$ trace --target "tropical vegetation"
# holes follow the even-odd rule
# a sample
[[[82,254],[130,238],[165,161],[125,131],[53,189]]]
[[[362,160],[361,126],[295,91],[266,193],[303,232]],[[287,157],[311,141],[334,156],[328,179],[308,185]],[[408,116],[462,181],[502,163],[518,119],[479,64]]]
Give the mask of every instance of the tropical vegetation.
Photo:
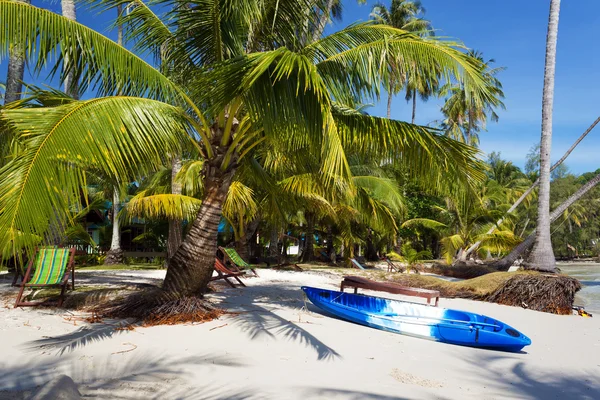
[[[324,36],[326,24],[343,13],[339,1],[305,0],[88,0],[83,11],[110,14],[119,33],[116,42],[77,22],[67,3],[63,4],[64,16],[18,1],[0,0],[5,29],[0,30],[0,59],[28,63],[32,71],[66,86],[41,89],[25,82],[24,95],[7,84],[0,122],[0,247],[3,259],[19,264],[39,243],[84,244],[109,250],[105,262],[122,263],[122,236],[136,223],[144,227],[130,240],[166,254],[167,273],[162,288],[134,301],[127,310],[206,292],[218,244],[235,246],[243,257],[252,261],[283,262],[289,246],[299,246],[299,260],[336,262],[362,253],[371,261],[394,249],[413,265],[427,256],[445,258],[448,263],[506,256],[533,232],[540,215],[535,205],[536,168],[527,174],[495,152],[484,162],[476,145],[488,121],[498,121],[497,110],[504,108],[500,68],[459,42],[436,36],[420,2],[400,0],[374,6],[370,22],[356,23]],[[552,179],[551,204],[562,207],[568,198],[585,196],[582,203],[568,204],[553,227],[563,235],[553,237],[556,250],[580,254],[597,251],[596,203],[589,191],[597,181],[597,174],[576,177],[564,171]],[[442,121],[431,126],[415,125],[416,98],[442,98]],[[392,97],[401,92],[414,103],[411,123],[391,119]],[[368,115],[365,106],[388,95],[387,118]],[[91,237],[87,218],[92,211],[106,217],[101,236]],[[7,83],[21,82],[24,76],[8,71]]]

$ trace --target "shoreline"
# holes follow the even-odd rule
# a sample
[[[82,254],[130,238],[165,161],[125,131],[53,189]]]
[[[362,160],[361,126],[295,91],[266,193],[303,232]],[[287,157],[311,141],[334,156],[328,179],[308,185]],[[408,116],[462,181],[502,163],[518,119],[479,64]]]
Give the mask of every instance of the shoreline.
[[[440,299],[440,307],[461,309],[488,315],[515,327],[532,338],[532,344],[519,353],[509,353],[445,344],[368,328],[330,317],[303,299],[300,286],[306,285],[336,289],[339,284],[339,276],[330,273],[259,270],[261,277],[246,279],[247,288],[227,289],[220,285],[208,298],[217,305],[235,313],[207,323],[118,330],[119,320],[90,325],[78,319],[79,313],[48,309],[0,309],[3,356],[0,362],[3,378],[0,384],[0,398],[22,399],[36,386],[63,372],[75,379],[83,395],[104,398],[173,398],[222,399],[229,398],[274,399],[285,397],[292,399],[475,399],[600,398],[600,362],[600,319],[547,314],[524,309],[462,299]],[[156,271],[110,271],[109,278],[160,279]],[[368,294],[399,299],[403,296],[363,291]],[[7,294],[6,285],[1,280],[0,293]]]

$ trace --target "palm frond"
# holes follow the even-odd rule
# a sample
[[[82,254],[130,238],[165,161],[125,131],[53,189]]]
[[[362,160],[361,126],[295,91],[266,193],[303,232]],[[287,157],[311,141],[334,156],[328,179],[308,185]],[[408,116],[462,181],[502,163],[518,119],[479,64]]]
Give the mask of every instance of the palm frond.
[[[191,140],[187,118],[180,109],[154,100],[125,97],[110,97],[70,103],[56,108],[2,110],[2,115],[17,131],[24,148],[13,160],[0,169],[0,226],[0,245],[15,239],[11,232],[21,232],[25,235],[43,236],[51,220],[65,221],[72,217],[68,211],[70,204],[79,204],[81,187],[86,187],[85,167],[89,166],[114,182],[130,182],[165,163],[166,154],[174,154],[181,150],[182,144]]]
[[[123,213],[126,219],[130,220],[134,218],[159,219],[167,219],[183,221],[195,219],[196,215],[202,204],[201,200],[188,196],[172,194],[161,194],[147,195],[143,191],[130,200],[120,213]]]
[[[195,108],[183,90],[153,67],[130,51],[91,29],[81,24],[49,11],[25,3],[8,0],[0,0],[0,12],[4,26],[0,31],[0,59],[7,57],[9,48],[18,42],[23,44],[27,58],[33,60],[32,67],[37,72],[45,71],[51,65],[51,75],[58,75],[62,82],[68,74],[73,73],[80,83],[82,91],[89,87],[101,95],[118,93],[131,96],[143,96],[181,104],[185,102]],[[76,60],[62,68],[64,59]],[[59,60],[52,66],[52,58]]]

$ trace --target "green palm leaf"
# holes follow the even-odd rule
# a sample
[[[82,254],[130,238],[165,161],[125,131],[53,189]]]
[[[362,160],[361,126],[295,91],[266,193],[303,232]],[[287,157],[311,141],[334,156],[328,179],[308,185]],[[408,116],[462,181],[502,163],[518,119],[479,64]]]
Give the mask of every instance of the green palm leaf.
[[[192,197],[173,194],[157,194],[147,196],[144,191],[131,199],[127,205],[122,211],[127,219],[131,220],[132,218],[163,219],[180,220],[194,220],[203,201]]]
[[[69,219],[68,206],[80,203],[81,188],[87,184],[84,169],[88,166],[114,182],[129,182],[165,162],[165,154],[174,154],[181,150],[183,144],[191,141],[188,121],[180,109],[154,100],[124,97],[111,97],[74,102],[56,108],[3,110],[2,115],[16,130],[24,148],[14,159],[0,169],[0,174],[3,178],[0,184],[0,246],[16,237],[11,232],[21,232],[26,236],[32,235],[43,236],[50,220],[64,221]]]
[[[0,0],[0,12],[4,26],[0,31],[0,59],[7,57],[10,45],[23,42],[27,58],[34,61],[33,68],[37,73],[46,69],[53,57],[59,60],[51,69],[51,75],[59,75],[62,81],[71,71],[78,78],[83,91],[87,87],[97,90],[100,95],[120,93],[126,95],[147,97],[180,103],[185,102],[194,107],[183,90],[146,62],[125,48],[85,26],[49,11],[20,2]],[[61,66],[64,58],[78,61],[76,64],[69,64],[64,70]]]

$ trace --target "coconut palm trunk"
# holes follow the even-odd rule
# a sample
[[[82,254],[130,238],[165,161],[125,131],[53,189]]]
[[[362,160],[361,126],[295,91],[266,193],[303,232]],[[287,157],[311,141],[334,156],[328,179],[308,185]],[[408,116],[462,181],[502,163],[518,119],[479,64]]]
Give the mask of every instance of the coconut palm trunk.
[[[278,229],[273,227],[274,228],[271,228],[270,236],[269,249],[269,257],[274,257],[272,258],[278,257],[279,254],[278,249],[278,240],[279,236],[278,233]]]
[[[65,92],[70,96],[76,99],[80,98],[79,97],[78,85],[75,79],[74,73],[71,69],[67,74],[64,81]],[[71,20],[76,21],[76,9],[74,0],[61,0],[61,5],[62,15],[67,18]],[[64,62],[67,66],[69,62],[68,57],[65,56]]]
[[[314,233],[315,215],[307,211],[306,216],[307,222],[307,226],[305,234],[305,245],[303,250],[301,262],[309,262],[313,260],[314,256]]]
[[[575,193],[557,207],[550,215],[550,222],[554,222],[574,203],[583,197],[587,192],[600,183],[600,174],[598,174],[575,192]],[[501,270],[506,270],[529,248],[533,245],[537,237],[536,232],[538,230],[534,230],[527,238],[511,251],[511,253],[502,259],[491,265]],[[532,268],[530,262],[526,267]],[[538,269],[534,264],[532,269]]]
[[[124,259],[123,251],[121,247],[120,232],[120,221],[119,217],[120,195],[118,187],[116,185],[113,192],[112,213],[112,234],[111,245],[104,262],[105,265],[109,265],[122,264]]]
[[[106,265],[122,264],[124,261],[123,251],[121,247],[121,241],[120,222],[118,214],[119,212],[120,196],[118,184],[113,188],[112,215],[112,236],[110,249],[107,253],[104,263]],[[123,44],[123,29],[122,25],[119,25],[117,31],[117,43],[122,46]],[[121,15],[122,7],[120,4],[117,9],[119,17]]]
[[[391,117],[391,108],[393,95],[392,93],[392,89],[390,88],[388,93],[387,108],[387,118],[390,119]]]
[[[560,0],[551,0],[546,49],[546,56],[542,105],[542,129],[540,151],[540,185],[538,197],[538,215],[535,244],[530,257],[530,263],[532,268],[544,271],[556,272],[556,263],[552,247],[550,228],[550,159],[552,132],[552,114],[554,91],[555,70]]]
[[[413,89],[412,98],[412,118],[411,120],[412,124],[415,124],[416,114],[416,97],[417,93],[416,89]]]
[[[334,0],[327,0],[325,8],[320,16],[317,26],[313,34],[312,38],[313,42],[319,39],[323,33],[330,16],[332,8],[333,8]]]
[[[217,247],[217,235],[222,213],[222,208],[230,183],[230,179],[211,179],[205,187],[206,194],[201,207],[188,233],[176,253],[169,259],[167,273],[163,285],[164,291],[185,295],[199,294],[204,292],[212,275]]]
[[[181,220],[169,219],[168,224],[167,257],[169,259],[174,256],[182,242],[183,230],[183,225]],[[182,195],[182,185],[176,181],[176,176],[182,167],[182,162],[180,157],[175,157],[172,162],[171,183],[171,193],[177,195]]]
[[[20,99],[22,90],[22,81],[24,77],[25,61],[25,54],[22,46],[14,46],[10,49],[9,56],[4,103],[7,104]],[[30,4],[30,0],[19,0],[24,3]]]

